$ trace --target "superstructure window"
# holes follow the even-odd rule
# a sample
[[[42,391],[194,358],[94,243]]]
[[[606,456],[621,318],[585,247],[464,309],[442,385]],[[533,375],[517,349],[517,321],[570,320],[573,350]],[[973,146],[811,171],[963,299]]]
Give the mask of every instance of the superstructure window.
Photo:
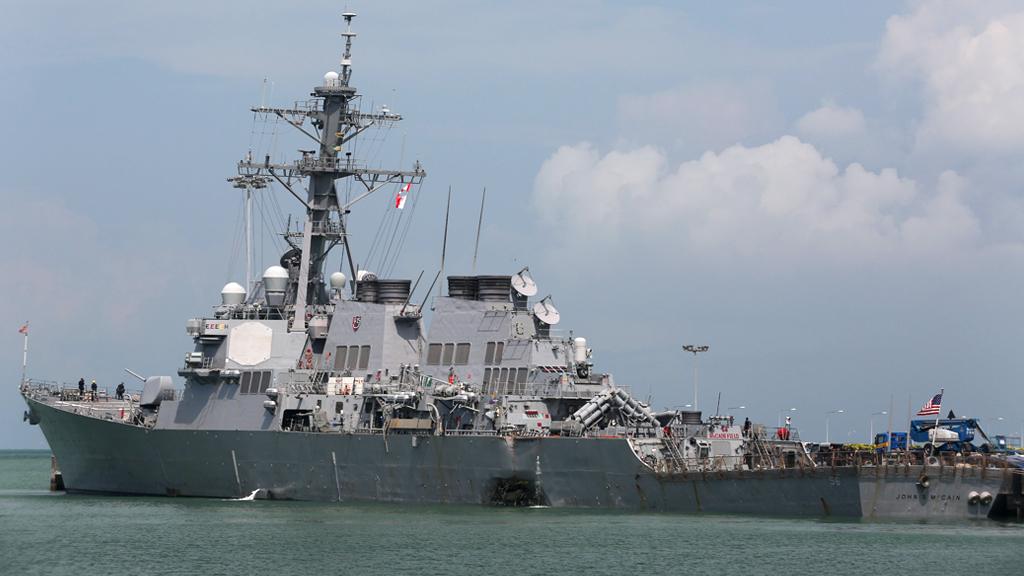
[[[358,370],[366,370],[368,367],[370,355],[370,346],[362,346],[359,348],[358,363]]]
[[[469,362],[470,350],[471,346],[470,343],[458,343],[456,346],[454,363],[457,365],[467,365]]]
[[[446,343],[444,345],[441,364],[444,366],[450,366],[453,360],[454,350],[455,347],[453,343]]]
[[[485,365],[500,365],[502,361],[504,346],[504,342],[487,342],[486,344],[484,362]]]
[[[515,379],[515,387],[514,385],[515,394],[524,394],[525,390],[528,373],[528,369],[524,368],[519,368],[516,374]]]
[[[428,365],[433,365],[435,366],[440,364],[442,351],[442,344],[437,343],[429,344],[427,362]]]
[[[270,386],[273,378],[271,371],[245,371],[241,374],[239,382],[241,394],[263,394]]]
[[[509,368],[501,368],[500,373],[497,389],[500,391],[505,392],[507,389],[507,385],[509,374]]]
[[[336,348],[336,352],[334,360],[334,370],[338,371],[342,371],[345,369],[346,357],[348,346],[339,346]]]

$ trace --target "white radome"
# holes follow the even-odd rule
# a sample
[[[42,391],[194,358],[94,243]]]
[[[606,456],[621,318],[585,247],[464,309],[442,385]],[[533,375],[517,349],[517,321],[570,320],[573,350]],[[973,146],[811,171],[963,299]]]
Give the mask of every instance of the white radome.
[[[289,278],[287,270],[279,266],[270,266],[264,271],[263,275],[264,289],[268,292],[285,292]]]
[[[347,282],[347,278],[344,273],[339,271],[331,274],[329,278],[331,288],[337,290],[341,290],[345,287]]]
[[[246,293],[246,288],[235,282],[228,282],[223,288],[221,292],[222,302],[225,305],[237,305],[242,303],[245,301]]]
[[[336,85],[338,81],[339,77],[338,73],[334,71],[330,71],[324,74],[324,86],[332,87]]]

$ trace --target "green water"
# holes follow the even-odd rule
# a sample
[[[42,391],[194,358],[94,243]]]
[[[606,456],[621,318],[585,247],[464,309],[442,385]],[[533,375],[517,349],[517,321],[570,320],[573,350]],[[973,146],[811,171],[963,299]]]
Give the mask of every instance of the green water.
[[[49,453],[35,451],[0,451],[0,574],[242,574],[305,575],[338,574],[613,574],[618,576],[637,574],[901,574],[922,573],[1021,574],[1024,526],[1014,523],[889,523],[621,513],[543,509],[502,509],[481,507],[324,504],[259,501],[245,502],[175,498],[135,498],[74,496],[48,493]]]

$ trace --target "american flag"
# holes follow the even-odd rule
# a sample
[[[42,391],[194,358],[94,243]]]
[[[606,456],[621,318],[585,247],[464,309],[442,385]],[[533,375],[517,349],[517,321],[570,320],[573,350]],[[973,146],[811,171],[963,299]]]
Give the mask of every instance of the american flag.
[[[923,406],[917,413],[918,416],[931,416],[938,415],[940,412],[943,393],[941,392],[931,398],[928,403]]]

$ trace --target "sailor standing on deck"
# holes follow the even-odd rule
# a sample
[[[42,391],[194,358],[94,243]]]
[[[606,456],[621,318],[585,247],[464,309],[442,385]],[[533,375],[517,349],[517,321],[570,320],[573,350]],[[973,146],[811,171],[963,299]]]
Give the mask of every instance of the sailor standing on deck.
[[[78,382],[78,387],[80,395],[79,397],[80,399],[84,399],[85,384],[84,378],[80,378]]]
[[[97,384],[95,380],[92,380],[91,385],[91,400],[95,402],[97,397]]]
[[[124,382],[119,383],[119,384],[116,389],[116,395],[118,400],[123,400],[124,398],[125,387],[123,383]]]

